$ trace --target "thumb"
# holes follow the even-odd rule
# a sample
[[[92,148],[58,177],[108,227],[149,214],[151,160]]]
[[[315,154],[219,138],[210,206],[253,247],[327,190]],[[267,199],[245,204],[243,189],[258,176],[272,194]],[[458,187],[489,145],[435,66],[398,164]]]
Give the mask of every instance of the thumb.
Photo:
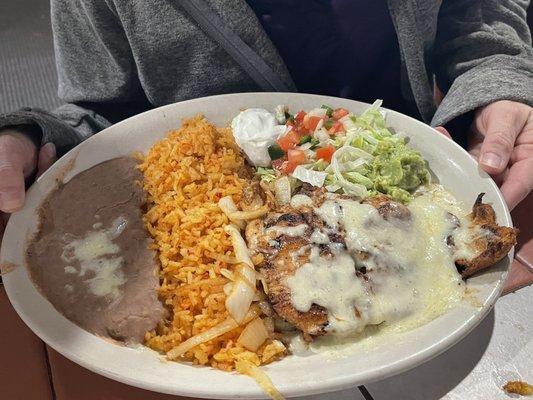
[[[39,152],[37,170],[37,177],[41,176],[56,160],[56,146],[52,143],[48,143],[41,147]]]
[[[32,165],[35,155],[35,147],[31,141],[24,136],[16,132],[4,131],[0,135],[0,212],[11,213],[16,211],[23,206],[25,193],[25,172],[29,172],[33,169]]]
[[[434,129],[436,130],[443,135],[450,139],[452,139],[451,135],[450,134],[447,129],[441,126],[439,126]]]
[[[0,158],[0,212],[12,213],[23,207],[25,192],[25,185],[23,169],[22,165],[16,159],[4,157]]]
[[[520,117],[518,110],[507,106],[501,106],[497,102],[484,108],[476,118],[476,126],[478,130],[484,137],[480,152],[479,163],[482,169],[491,174],[497,174],[503,172],[509,162],[514,146],[516,139],[523,127],[524,123]]]

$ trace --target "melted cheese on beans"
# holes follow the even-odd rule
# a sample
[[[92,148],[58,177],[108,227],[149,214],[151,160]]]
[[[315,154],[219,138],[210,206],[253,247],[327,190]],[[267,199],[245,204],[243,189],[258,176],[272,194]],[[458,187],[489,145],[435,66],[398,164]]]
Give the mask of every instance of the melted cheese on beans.
[[[470,226],[465,213],[439,186],[415,198],[408,206],[411,216],[407,221],[393,218],[385,220],[374,207],[351,200],[341,199],[329,199],[313,211],[326,222],[329,231],[334,229],[345,233],[346,249],[331,245],[329,254],[321,256],[317,243],[324,243],[325,235],[313,231],[313,236],[322,240],[311,240],[308,262],[300,267],[285,283],[290,288],[292,301],[296,309],[303,312],[309,311],[312,304],[322,305],[327,310],[329,323],[327,329],[332,334],[343,335],[362,331],[366,326],[394,322],[398,330],[412,329],[428,322],[444,312],[463,297],[464,284],[454,264],[455,260],[463,256],[474,257],[476,253],[469,244],[480,232]],[[461,238],[460,248],[454,251],[446,242],[447,237],[456,234]],[[355,270],[366,270],[366,279]],[[362,257],[361,252],[368,254]]]

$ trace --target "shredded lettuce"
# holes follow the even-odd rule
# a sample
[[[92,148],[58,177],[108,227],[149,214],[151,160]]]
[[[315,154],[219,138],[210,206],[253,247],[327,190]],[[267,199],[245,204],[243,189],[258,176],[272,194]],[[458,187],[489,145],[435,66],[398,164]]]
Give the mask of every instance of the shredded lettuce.
[[[255,175],[259,177],[262,180],[267,182],[271,182],[276,179],[276,175],[274,169],[270,168],[260,167],[258,167],[255,173]]]
[[[305,168],[305,167],[301,165],[296,167],[292,174],[292,176],[302,182],[305,182],[317,187],[322,187],[326,178],[328,174],[325,172],[316,171],[309,169]]]

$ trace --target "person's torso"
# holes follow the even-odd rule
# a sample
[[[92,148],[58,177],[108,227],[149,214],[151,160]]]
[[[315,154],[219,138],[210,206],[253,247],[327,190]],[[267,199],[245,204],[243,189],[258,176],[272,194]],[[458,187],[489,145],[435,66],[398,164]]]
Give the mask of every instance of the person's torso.
[[[401,92],[401,60],[398,41],[392,20],[385,0],[309,0],[304,2],[297,0],[247,0],[287,66],[298,90],[302,92],[321,94],[371,102],[378,98],[384,99],[384,106],[403,112],[412,112]]]
[[[148,5],[143,2],[131,2],[124,0],[113,0],[132,50],[133,59],[143,88],[150,103],[157,106],[197,97],[235,92],[262,91],[259,86],[220,45],[202,30],[191,16],[187,14],[177,1],[155,0]],[[346,49],[346,60],[332,59],[339,76],[324,76],[312,90],[305,86],[299,90],[327,94],[332,94],[327,84],[332,83],[337,95],[367,101],[385,97],[385,104],[389,103],[384,95],[391,93],[398,97],[399,90],[395,82],[401,81],[399,73],[403,73],[404,84],[401,95],[405,99],[413,94],[406,83],[405,67],[399,67],[398,50],[393,25],[385,5],[373,6],[368,10],[357,10],[346,1],[341,1],[346,13],[353,13],[353,18],[344,15],[340,23],[348,26],[330,26],[333,37],[339,37],[349,45],[350,35],[357,35],[357,45]],[[276,38],[273,32],[270,37],[245,0],[206,0],[213,11],[218,14],[226,26],[234,32],[264,60],[288,85],[301,84],[302,79],[309,84],[314,84],[313,76],[317,76],[311,67],[304,71],[308,74],[303,78],[289,76],[290,59],[285,66],[283,49],[276,47]],[[414,21],[431,15],[432,21],[424,21],[423,27],[436,25],[437,12],[440,4],[439,0],[435,0],[426,6],[424,14],[412,15]],[[424,49],[433,39],[434,32],[427,32],[421,26],[409,45]],[[386,30],[372,38],[372,33],[360,29],[356,24],[369,17],[377,24],[376,30]],[[356,64],[359,75],[343,88],[347,81],[341,78],[349,75]],[[305,48],[309,53],[299,52],[304,57],[308,57],[312,68],[312,38]],[[320,52],[319,67],[328,57],[328,51]],[[321,1],[323,7],[330,7],[329,13],[334,16],[331,1]],[[340,54],[343,47],[332,43],[333,54]],[[318,24],[321,20],[309,14],[305,17]],[[371,54],[373,62],[366,62],[364,57]],[[309,35],[317,31],[316,27],[309,27]],[[395,85],[394,90],[390,90],[391,83]],[[323,36],[325,26],[320,27]],[[360,90],[364,82],[365,91]],[[410,57],[403,53],[401,57]]]

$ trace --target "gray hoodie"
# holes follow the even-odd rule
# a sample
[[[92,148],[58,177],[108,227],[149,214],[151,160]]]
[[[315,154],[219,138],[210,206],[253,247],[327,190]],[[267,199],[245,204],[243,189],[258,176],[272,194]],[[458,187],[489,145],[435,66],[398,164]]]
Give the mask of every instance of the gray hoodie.
[[[296,91],[285,65],[253,12],[244,0],[52,0],[52,22],[59,83],[59,97],[67,103],[52,112],[28,107],[0,117],[0,126],[37,125],[42,133],[42,143],[54,142],[60,155],[98,131],[127,117],[154,107],[198,97],[224,93],[272,90]],[[504,99],[513,100],[533,105],[533,55],[530,33],[526,23],[527,0],[387,0],[397,34],[402,58],[403,94],[406,100],[415,102],[424,120],[434,125],[442,125],[485,104]],[[434,79],[446,95],[437,109],[433,100]],[[264,68],[243,65],[257,55]]]

